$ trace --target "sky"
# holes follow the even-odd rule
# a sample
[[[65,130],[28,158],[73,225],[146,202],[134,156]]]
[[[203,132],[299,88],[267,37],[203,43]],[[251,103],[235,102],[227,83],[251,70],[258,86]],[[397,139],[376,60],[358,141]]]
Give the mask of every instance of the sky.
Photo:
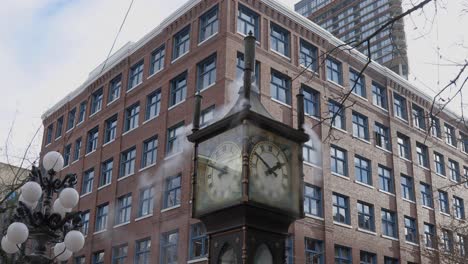
[[[105,60],[131,0],[3,0],[0,12],[0,64],[1,94],[2,102],[0,106],[0,162],[8,162],[18,165],[24,155],[28,160],[22,165],[27,167],[40,151],[42,135],[42,124],[41,115],[49,108],[83,83],[94,68]],[[407,36],[410,71],[409,81],[432,96],[455,76],[460,67],[453,66],[453,62],[462,63],[468,56],[468,14],[463,15],[461,10],[468,9],[468,0],[438,1],[437,14],[434,19],[434,5],[428,6],[423,13],[419,12],[404,21]],[[186,2],[186,0],[172,0],[168,2],[157,0],[135,0],[114,48],[115,51],[129,41],[136,41],[157,26],[164,18]],[[462,108],[459,101],[450,105],[453,111],[461,114]],[[292,9],[296,0],[278,0]],[[468,115],[468,102],[464,102],[464,113]]]

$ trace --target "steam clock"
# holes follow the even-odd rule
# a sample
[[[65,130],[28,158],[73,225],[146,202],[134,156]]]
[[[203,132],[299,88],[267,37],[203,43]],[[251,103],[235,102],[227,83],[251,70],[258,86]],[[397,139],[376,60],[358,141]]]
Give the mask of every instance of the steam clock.
[[[281,264],[285,263],[284,246],[289,226],[294,221],[303,217],[303,191],[302,144],[308,140],[308,136],[303,129],[304,117],[302,92],[298,96],[298,130],[273,119],[261,103],[259,94],[251,89],[252,76],[255,59],[255,38],[251,34],[245,38],[245,59],[244,82],[237,101],[230,111],[220,120],[202,129],[199,129],[199,119],[201,96],[196,96],[193,126],[193,133],[187,138],[195,144],[194,153],[194,171],[192,181],[192,216],[199,219],[205,224],[209,237],[209,264]]]

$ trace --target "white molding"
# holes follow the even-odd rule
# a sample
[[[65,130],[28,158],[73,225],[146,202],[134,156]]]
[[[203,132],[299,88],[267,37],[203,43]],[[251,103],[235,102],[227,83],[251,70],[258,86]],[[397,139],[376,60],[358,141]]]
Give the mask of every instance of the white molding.
[[[348,131],[334,126],[331,126],[332,129],[343,132],[343,133],[348,134]]]
[[[336,85],[334,86],[338,86],[338,87],[343,89],[344,91],[346,88],[344,86],[334,81],[330,80],[325,76],[326,77],[326,81],[330,83]]]
[[[107,228],[99,231],[94,232],[93,235],[96,235],[107,231]]]
[[[97,114],[102,110],[102,105],[101,108],[95,112],[88,116],[90,117],[87,118],[91,118]]]
[[[440,214],[448,217],[451,217],[451,215],[447,213],[440,211],[439,212]]]
[[[119,96],[115,98],[113,98],[115,99],[111,101],[106,104],[106,106],[108,106],[112,104],[117,101],[120,97],[120,93],[119,91]]]
[[[434,208],[424,205],[422,205],[422,209],[423,208],[434,211]]]
[[[378,191],[387,195],[395,197],[397,196],[393,193],[392,193],[379,189]]]
[[[180,205],[182,204],[179,204],[177,205],[163,209],[160,211],[161,213],[166,212],[171,210],[176,209],[182,206]]]
[[[86,157],[94,153],[95,153],[97,148],[92,151],[88,153],[86,153],[84,157]]]
[[[358,231],[369,234],[376,236],[377,234],[376,232],[364,229],[362,229],[358,227],[357,230]]]
[[[324,221],[324,218],[322,217],[317,216],[309,214],[306,213],[305,215],[306,217],[322,221]]]
[[[389,113],[389,110],[382,107],[378,105],[373,102],[372,101],[372,105],[381,110],[387,113]]]
[[[333,221],[333,224],[339,226],[351,229],[353,228],[351,225],[345,224],[339,222]]]
[[[163,67],[157,71],[153,73],[147,77],[147,80],[158,74],[160,72],[164,70],[164,64]]]
[[[402,200],[412,204],[416,204],[416,202],[405,198],[402,198]]]
[[[80,194],[80,199],[89,195],[93,192],[92,191],[84,194]]]
[[[102,189],[111,185],[111,182],[108,183],[102,186],[98,187],[97,191],[98,189],[98,191]]]
[[[132,173],[127,175],[119,178],[118,177],[117,182],[121,181],[125,179],[134,175],[136,173],[134,172]]]
[[[74,126],[69,129],[65,131],[65,135],[66,134],[72,131],[75,127],[75,125],[72,125]]]
[[[436,172],[435,174],[440,177],[443,178],[447,179],[447,176],[445,175],[440,174]]]
[[[62,137],[62,135],[60,135],[60,136],[54,139],[54,141],[57,141],[61,139]]]
[[[299,63],[299,66],[306,70],[312,74],[316,75],[317,78],[319,75],[319,73],[311,69],[309,69],[311,68],[306,66],[308,65],[304,65],[301,63]]]
[[[163,159],[166,160],[171,159],[172,158],[182,153],[183,153],[183,151],[179,151],[179,152],[174,153],[169,156],[167,156]]]
[[[138,84],[134,86],[129,89],[126,89],[126,92],[127,94],[134,90],[143,83],[143,77],[142,79]]]
[[[130,221],[129,221],[116,225],[114,225],[113,228],[116,228],[130,224]]]
[[[343,175],[333,172],[331,172],[331,174],[338,177],[346,180],[350,180],[351,179],[347,176]]]
[[[159,112],[158,114],[154,116],[149,119],[146,120],[141,124],[144,125],[155,119],[159,116]]]
[[[189,44],[188,50],[184,53],[180,55],[176,58],[171,61],[170,64],[173,64],[174,63],[186,55],[190,52],[190,46]]]
[[[393,154],[392,151],[386,149],[379,146],[375,145],[376,148],[381,150],[390,154]]]
[[[353,135],[352,137],[355,139],[359,140],[370,145],[371,145],[371,142],[368,140],[358,137],[357,137]]]
[[[166,110],[169,111],[173,109],[179,105],[185,102],[186,100],[186,98],[183,99],[183,100],[179,102],[174,105],[173,105]]]
[[[156,162],[154,163],[153,163],[149,165],[139,169],[139,173],[140,172],[155,166],[157,165],[157,162]]]
[[[375,189],[375,187],[371,185],[369,185],[365,183],[355,180],[354,183],[355,181],[355,183],[360,185],[371,189]]]
[[[135,222],[138,221],[148,218],[153,216],[153,213],[152,213],[150,214],[149,214],[139,217],[134,220]]]
[[[291,62],[291,58],[279,52],[274,50],[270,47],[270,51],[277,55],[278,55],[283,58],[289,61],[290,62]]]
[[[413,163],[413,161],[403,157],[399,155],[398,157],[404,161],[408,162]]]
[[[202,45],[211,39],[217,36],[219,31],[219,28],[218,31],[214,33],[204,40],[198,43],[197,46],[198,47]]]
[[[309,114],[305,113],[304,114],[305,116],[313,119],[319,121],[321,121],[319,117],[313,116]]]
[[[131,129],[124,132],[124,134],[123,132],[121,136],[123,137],[124,136],[135,130],[140,126],[138,125],[137,125]]]
[[[102,145],[102,147],[104,147],[110,144],[115,141],[115,138],[113,138],[113,139],[109,141]]]
[[[187,264],[196,263],[204,261],[206,261],[209,259],[205,257],[201,257],[203,258],[199,258],[187,261]]]
[[[419,247],[421,245],[413,242],[407,241],[406,241],[405,239],[405,243],[411,245]]]
[[[397,238],[392,237],[388,236],[382,234],[381,237],[387,239],[395,241],[399,241],[399,239]]]
[[[306,161],[303,161],[303,164],[314,168],[322,170],[322,167],[319,166]]]
[[[277,103],[287,107],[290,108],[292,108],[291,105],[289,105],[286,103],[280,101],[272,97],[270,97],[271,100]]]
[[[210,88],[214,86],[215,84],[216,86],[216,79],[214,82],[210,84],[206,87],[205,87],[199,91],[201,93]]]

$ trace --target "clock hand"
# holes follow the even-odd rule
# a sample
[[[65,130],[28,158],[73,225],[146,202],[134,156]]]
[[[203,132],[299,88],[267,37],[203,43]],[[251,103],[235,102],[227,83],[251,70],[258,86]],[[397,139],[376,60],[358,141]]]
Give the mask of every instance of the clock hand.
[[[269,173],[270,173],[270,174],[275,172],[276,170],[281,168],[281,167],[285,165],[285,163],[276,162],[278,163],[266,172]],[[275,176],[277,176],[276,173]]]
[[[267,170],[265,171],[267,175],[271,174],[275,175],[276,178],[277,176],[277,175],[268,164],[259,154],[255,153],[255,154],[262,162],[267,168]]]
[[[218,176],[220,176],[224,174],[225,174],[229,173],[227,172],[228,168],[227,166],[221,167],[217,166],[213,164],[208,163],[207,165],[210,167],[211,167],[219,171],[220,172]]]

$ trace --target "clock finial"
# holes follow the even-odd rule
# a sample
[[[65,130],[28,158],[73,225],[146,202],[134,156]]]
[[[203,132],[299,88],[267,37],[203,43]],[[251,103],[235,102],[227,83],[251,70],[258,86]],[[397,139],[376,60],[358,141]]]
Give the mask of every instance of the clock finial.
[[[302,86],[299,90],[299,92],[296,96],[297,100],[297,116],[298,126],[298,130],[303,131],[304,131],[304,121],[305,117],[304,108],[304,98],[303,89]]]
[[[193,117],[192,128],[192,132],[195,132],[199,130],[200,126],[200,119],[201,105],[201,101],[203,97],[201,96],[200,91],[197,91],[195,95],[194,113]]]
[[[244,73],[243,92],[243,96],[245,100],[243,105],[245,109],[251,107],[250,101],[250,97],[252,80],[252,75],[255,65],[255,45],[256,39],[253,35],[251,30],[249,33],[244,39],[245,52],[244,59]]]

